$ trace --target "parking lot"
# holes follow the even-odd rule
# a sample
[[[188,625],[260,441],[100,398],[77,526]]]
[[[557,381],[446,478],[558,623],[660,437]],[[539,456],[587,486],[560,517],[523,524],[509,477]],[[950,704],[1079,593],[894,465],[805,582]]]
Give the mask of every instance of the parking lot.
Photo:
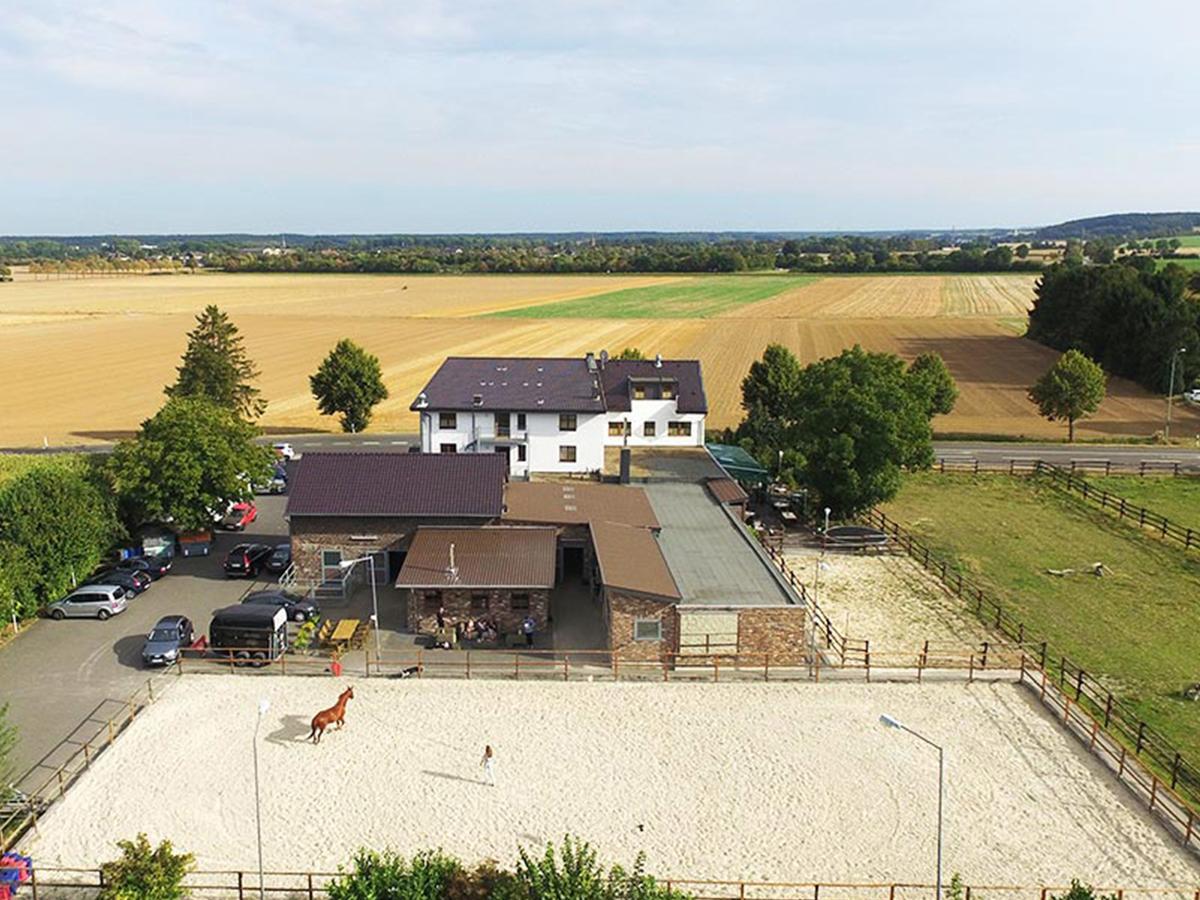
[[[20,741],[15,753],[14,766],[17,775],[41,761],[54,768],[75,750],[74,742],[92,737],[154,671],[142,669],[140,653],[146,634],[163,615],[184,614],[193,621],[197,634],[206,633],[213,610],[235,603],[254,584],[250,580],[226,579],[222,570],[223,557],[230,548],[245,538],[274,544],[287,541],[287,527],[282,517],[287,497],[258,497],[259,516],[244,533],[219,533],[209,557],[176,558],[172,572],[129,603],[126,611],[104,622],[91,619],[39,620],[0,651],[0,702],[9,704],[9,719],[18,728]],[[259,587],[275,577],[265,573],[260,578]]]

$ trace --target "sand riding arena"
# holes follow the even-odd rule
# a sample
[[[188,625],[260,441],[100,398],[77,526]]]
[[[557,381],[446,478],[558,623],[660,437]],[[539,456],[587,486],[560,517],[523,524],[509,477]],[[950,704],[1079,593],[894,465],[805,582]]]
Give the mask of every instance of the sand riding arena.
[[[261,698],[270,702],[258,733],[265,865],[275,871],[333,871],[360,846],[406,851],[438,847],[468,859],[512,860],[519,845],[537,847],[570,833],[588,838],[610,859],[628,862],[645,850],[649,870],[662,876],[784,882],[930,882],[935,849],[936,757],[926,745],[878,723],[884,712],[943,743],[946,749],[946,869],[975,884],[1063,884],[1078,876],[1105,885],[1196,888],[1200,867],[1081,744],[1049,716],[1030,689],[1009,683],[829,684],[572,683],[197,675],[182,677],[100,756],[21,842],[42,866],[92,866],[112,855],[114,842],[143,831],[194,853],[201,869],[256,869],[252,741]],[[354,686],[344,729],[328,731],[319,747],[307,742],[311,715],[332,703],[348,682]],[[486,785],[479,763],[485,743],[496,748],[496,786]]]

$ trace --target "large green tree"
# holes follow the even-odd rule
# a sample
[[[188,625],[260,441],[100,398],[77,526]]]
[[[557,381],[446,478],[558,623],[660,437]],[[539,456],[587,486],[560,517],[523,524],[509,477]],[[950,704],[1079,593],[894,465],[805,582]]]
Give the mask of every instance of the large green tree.
[[[912,390],[923,399],[929,416],[949,414],[953,409],[958,396],[957,386],[942,357],[933,351],[919,355],[908,367],[908,378]]]
[[[36,465],[6,482],[0,490],[0,563],[12,569],[0,578],[0,601],[20,617],[31,614],[40,605],[63,596],[95,568],[122,533],[117,517],[115,501],[100,472],[87,459],[66,459]],[[24,584],[12,583],[23,571],[28,579]]]
[[[197,325],[188,335],[188,341],[176,382],[164,390],[170,398],[202,398],[231,410],[244,419],[252,421],[260,416],[266,407],[266,402],[259,396],[260,392],[251,383],[258,375],[258,370],[246,353],[240,333],[228,316],[215,305],[209,305],[196,319]]]
[[[340,423],[344,432],[361,432],[369,425],[374,406],[388,397],[388,391],[383,382],[379,359],[349,339],[342,339],[322,362],[317,372],[310,377],[310,386],[321,413],[327,415],[341,414]]]
[[[123,511],[129,523],[168,522],[183,530],[207,529],[230,502],[247,499],[252,495],[251,483],[267,478],[272,464],[272,451],[255,444],[256,429],[230,410],[203,398],[179,398],[170,400],[154,417],[145,422],[135,439],[118,444],[109,461],[109,473],[120,497]]]
[[[1029,399],[1036,404],[1042,416],[1052,421],[1068,421],[1068,441],[1074,441],[1074,427],[1077,420],[1093,413],[1098,409],[1106,394],[1106,377],[1102,368],[1084,354],[1076,350],[1068,350],[1054,364],[1029,390]]]

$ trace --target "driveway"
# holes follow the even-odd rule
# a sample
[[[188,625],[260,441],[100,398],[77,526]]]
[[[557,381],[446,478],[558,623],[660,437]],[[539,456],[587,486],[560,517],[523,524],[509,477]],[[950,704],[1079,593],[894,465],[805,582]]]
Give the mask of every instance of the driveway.
[[[251,586],[250,581],[226,579],[220,567],[225,554],[234,544],[247,538],[272,543],[286,542],[288,530],[282,518],[286,497],[259,497],[259,516],[245,534],[220,533],[210,556],[187,559],[177,556],[172,572],[131,602],[125,612],[104,622],[93,620],[39,620],[0,651],[0,704],[9,704],[9,721],[18,728],[19,738],[13,766],[17,776],[39,762],[54,769],[74,751],[78,743],[98,733],[107,721],[154,672],[141,669],[140,651],[145,636],[162,615],[183,614],[192,620],[198,633],[206,633],[213,610],[236,602]]]

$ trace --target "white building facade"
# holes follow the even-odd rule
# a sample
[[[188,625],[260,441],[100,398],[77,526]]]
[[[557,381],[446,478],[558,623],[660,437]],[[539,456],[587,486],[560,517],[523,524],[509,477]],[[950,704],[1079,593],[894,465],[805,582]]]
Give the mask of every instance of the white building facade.
[[[589,356],[582,359],[504,359],[455,357],[446,360],[410,408],[419,414],[422,453],[504,453],[513,477],[526,477],[533,473],[587,473],[603,471],[606,446],[703,446],[706,406],[698,361],[621,361]]]

